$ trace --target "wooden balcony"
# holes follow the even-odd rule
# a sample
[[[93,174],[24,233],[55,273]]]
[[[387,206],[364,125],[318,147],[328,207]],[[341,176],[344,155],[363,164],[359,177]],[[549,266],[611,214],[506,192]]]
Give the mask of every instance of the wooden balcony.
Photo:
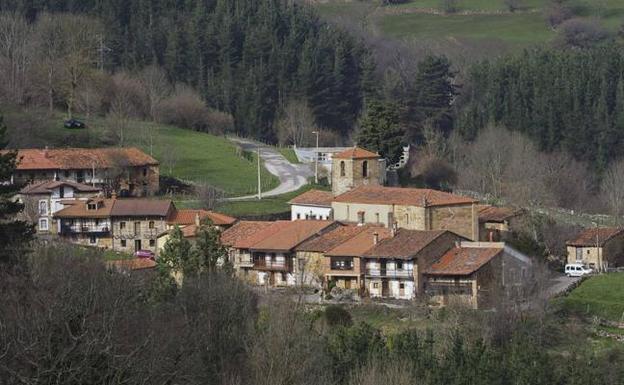
[[[402,269],[398,270],[378,269],[366,269],[366,276],[372,277],[389,278],[413,278],[414,274],[413,270],[406,270]]]
[[[257,270],[268,271],[292,271],[292,263],[288,260],[284,262],[272,261],[268,261],[264,259],[258,259],[253,261],[253,268]]]

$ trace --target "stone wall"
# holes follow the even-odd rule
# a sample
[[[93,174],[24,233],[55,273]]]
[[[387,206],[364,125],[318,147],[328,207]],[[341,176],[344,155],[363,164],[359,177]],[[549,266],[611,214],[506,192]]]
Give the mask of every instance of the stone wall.
[[[346,192],[356,187],[364,185],[383,185],[385,178],[385,162],[382,162],[377,159],[354,160],[350,159],[334,159],[332,163],[332,191],[335,196]],[[366,177],[363,176],[363,168],[364,162],[366,162],[368,172]],[[344,167],[345,173],[343,177],[341,174],[341,163],[344,163]]]
[[[468,205],[436,206],[428,208],[429,216],[428,220],[429,224],[428,228],[434,230],[449,230],[476,242],[479,238],[479,231],[478,216],[475,204]]]
[[[135,240],[141,240],[141,250],[149,250],[158,255],[157,237],[168,229],[164,218],[134,218],[130,217],[126,218],[113,218],[113,250],[129,253],[135,253]],[[135,223],[139,223],[137,231],[135,231]],[[121,229],[122,223],[125,223],[125,228]],[[150,228],[150,222],[153,222],[153,228]],[[122,240],[126,243],[124,247]]]

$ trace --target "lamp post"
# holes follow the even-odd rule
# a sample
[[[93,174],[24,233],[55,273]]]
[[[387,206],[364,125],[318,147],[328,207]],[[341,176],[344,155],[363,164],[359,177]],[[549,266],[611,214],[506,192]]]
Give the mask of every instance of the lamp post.
[[[315,158],[315,184],[317,184],[319,183],[318,178],[318,165],[319,151],[318,153],[319,147],[319,131],[313,131],[312,133],[316,135],[316,139]]]
[[[258,200],[262,200],[261,183],[261,170],[260,151],[260,146],[258,143],[257,150],[257,169],[258,189]]]

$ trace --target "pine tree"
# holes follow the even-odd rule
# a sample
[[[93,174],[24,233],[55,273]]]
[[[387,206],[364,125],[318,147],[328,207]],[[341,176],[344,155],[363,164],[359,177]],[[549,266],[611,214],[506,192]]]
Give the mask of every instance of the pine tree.
[[[219,229],[209,223],[204,223],[200,228],[196,236],[196,242],[195,247],[199,259],[199,263],[204,272],[215,272],[218,266],[222,266],[225,270],[229,270],[229,264],[227,250],[220,242],[220,233]]]
[[[360,131],[357,139],[358,145],[372,151],[376,151],[385,158],[392,164],[398,162],[403,152],[404,131],[400,125],[400,120],[398,108],[394,104],[373,102],[368,106],[366,114],[360,124]]]
[[[27,252],[29,244],[32,239],[34,232],[34,226],[16,218],[23,209],[23,205],[15,201],[14,196],[21,188],[21,186],[11,183],[12,177],[15,171],[18,160],[16,151],[5,151],[0,153],[0,246],[0,269],[7,269],[16,272],[24,271],[26,267]],[[8,143],[6,139],[7,126],[4,125],[2,116],[0,114],[0,149],[6,148]]]
[[[184,276],[197,275],[200,270],[197,255],[194,251],[191,244],[184,236],[180,228],[177,225],[172,231],[158,259],[159,270],[167,271],[171,274],[181,274]]]

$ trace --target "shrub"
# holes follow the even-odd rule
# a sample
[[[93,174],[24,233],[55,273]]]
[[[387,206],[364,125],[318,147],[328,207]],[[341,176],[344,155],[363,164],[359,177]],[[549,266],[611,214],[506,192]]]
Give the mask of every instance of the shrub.
[[[350,313],[341,306],[337,305],[329,305],[325,310],[324,316],[327,323],[329,327],[340,326],[352,326],[352,319]]]

